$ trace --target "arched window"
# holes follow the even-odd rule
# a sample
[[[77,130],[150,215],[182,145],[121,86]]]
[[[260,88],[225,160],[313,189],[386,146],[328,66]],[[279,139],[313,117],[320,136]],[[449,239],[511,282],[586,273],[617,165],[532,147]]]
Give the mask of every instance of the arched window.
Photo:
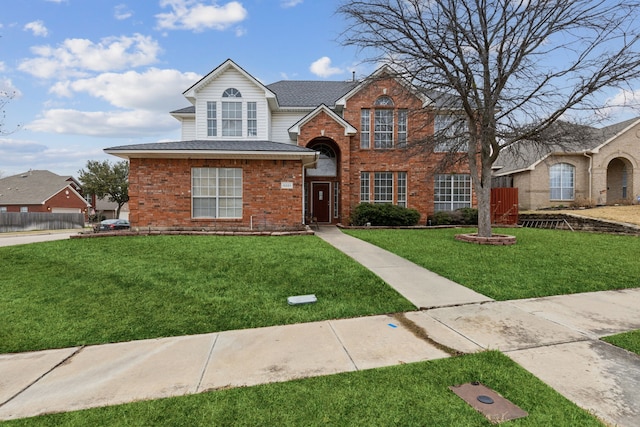
[[[549,171],[550,173],[550,199],[553,200],[562,200],[560,201],[574,200],[575,167],[573,165],[566,163],[559,163],[550,167]]]
[[[225,98],[240,98],[241,96],[241,94],[237,89],[233,88],[227,88],[223,93],[222,97]]]
[[[388,96],[381,96],[376,100],[374,104],[375,106],[388,107],[393,107],[394,103],[392,99]]]
[[[309,176],[337,176],[337,157],[333,148],[329,144],[321,143],[310,147],[314,150],[320,152],[319,158],[315,168],[306,170]]]

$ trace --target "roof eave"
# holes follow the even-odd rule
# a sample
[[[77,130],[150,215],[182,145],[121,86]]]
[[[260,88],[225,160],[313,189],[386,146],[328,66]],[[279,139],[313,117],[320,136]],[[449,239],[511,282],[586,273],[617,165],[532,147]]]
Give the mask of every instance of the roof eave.
[[[259,160],[300,160],[304,165],[314,163],[318,156],[318,152],[268,151],[244,151],[222,150],[116,150],[105,149],[106,153],[125,159],[138,158],[152,158],[207,159],[236,159]]]

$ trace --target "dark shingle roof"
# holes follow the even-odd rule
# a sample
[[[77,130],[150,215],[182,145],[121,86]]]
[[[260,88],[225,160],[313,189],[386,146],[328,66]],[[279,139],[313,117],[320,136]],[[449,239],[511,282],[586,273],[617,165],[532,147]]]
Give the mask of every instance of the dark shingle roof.
[[[280,107],[303,107],[314,108],[322,104],[333,107],[336,101],[346,94],[359,83],[356,81],[296,81],[284,80],[267,85],[267,88],[276,94]]]
[[[269,141],[233,140],[193,140],[189,141],[180,141],[139,144],[121,146],[106,148],[105,151],[172,151],[176,150],[185,151],[225,151],[248,152],[267,152],[276,153],[280,152],[313,153],[314,150],[291,144],[281,143]]]
[[[193,106],[191,106],[176,110],[169,112],[172,114],[195,114],[195,106],[191,105]]]
[[[72,184],[72,178],[69,176],[61,176],[46,170],[34,170],[20,174],[0,179],[0,205],[18,205],[41,204],[63,189]]]
[[[497,175],[505,175],[512,172],[527,169],[550,154],[561,152],[569,154],[586,152],[595,149],[615,136],[639,119],[634,118],[602,128],[573,124],[565,122],[557,122],[552,129],[561,129],[557,135],[561,135],[556,142],[548,142],[554,137],[551,134],[548,140],[542,142],[530,141],[521,141],[501,151],[495,165],[501,167],[497,172]]]

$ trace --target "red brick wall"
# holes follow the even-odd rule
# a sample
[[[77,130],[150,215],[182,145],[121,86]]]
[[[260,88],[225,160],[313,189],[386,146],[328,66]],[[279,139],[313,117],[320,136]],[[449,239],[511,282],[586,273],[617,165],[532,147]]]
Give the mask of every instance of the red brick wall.
[[[28,212],[51,212],[51,209],[56,208],[75,208],[80,209],[80,212],[84,213],[87,207],[85,201],[70,190],[68,195],[65,193],[66,189],[65,188],[46,201],[44,205],[40,204],[36,205],[15,205],[7,206],[7,212],[20,212],[20,207],[24,206],[28,206]]]
[[[302,196],[303,190],[301,161],[267,160],[145,159],[130,159],[129,194],[130,219],[132,228],[173,229],[233,229],[237,230],[260,229],[290,229],[298,227],[302,224]],[[191,214],[191,167],[210,167],[243,168],[243,210],[241,219],[192,219]],[[281,182],[293,182],[293,189],[281,189]]]
[[[305,146],[314,139],[322,136],[334,139],[340,150],[339,156],[340,164],[338,175],[341,191],[340,210],[341,222],[346,223],[351,212],[360,203],[360,172],[407,172],[407,206],[418,210],[421,214],[420,224],[426,223],[427,216],[434,212],[434,181],[436,173],[469,173],[467,164],[461,164],[443,171],[439,168],[443,155],[426,150],[424,144],[411,143],[433,133],[433,114],[422,108],[422,101],[407,91],[393,79],[373,81],[349,99],[342,117],[354,127],[360,128],[361,108],[369,108],[373,119],[374,103],[377,98],[384,95],[392,97],[396,109],[408,109],[408,148],[380,149],[360,149],[360,132],[352,137],[345,136],[343,127],[323,113],[306,123],[301,130],[298,140],[299,145]],[[397,135],[397,123],[394,125],[394,142]],[[371,126],[371,135],[373,136],[373,121]],[[371,147],[373,147],[373,137],[371,137]],[[393,117],[397,121],[397,113]]]

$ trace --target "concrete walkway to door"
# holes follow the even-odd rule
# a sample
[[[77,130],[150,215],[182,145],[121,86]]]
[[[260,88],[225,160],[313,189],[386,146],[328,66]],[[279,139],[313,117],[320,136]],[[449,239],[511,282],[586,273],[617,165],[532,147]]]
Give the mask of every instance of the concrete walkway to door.
[[[317,236],[349,256],[376,274],[413,304],[420,309],[451,306],[493,301],[492,299],[443,277],[394,254],[371,244],[342,233],[336,226],[320,226],[316,232]]]

